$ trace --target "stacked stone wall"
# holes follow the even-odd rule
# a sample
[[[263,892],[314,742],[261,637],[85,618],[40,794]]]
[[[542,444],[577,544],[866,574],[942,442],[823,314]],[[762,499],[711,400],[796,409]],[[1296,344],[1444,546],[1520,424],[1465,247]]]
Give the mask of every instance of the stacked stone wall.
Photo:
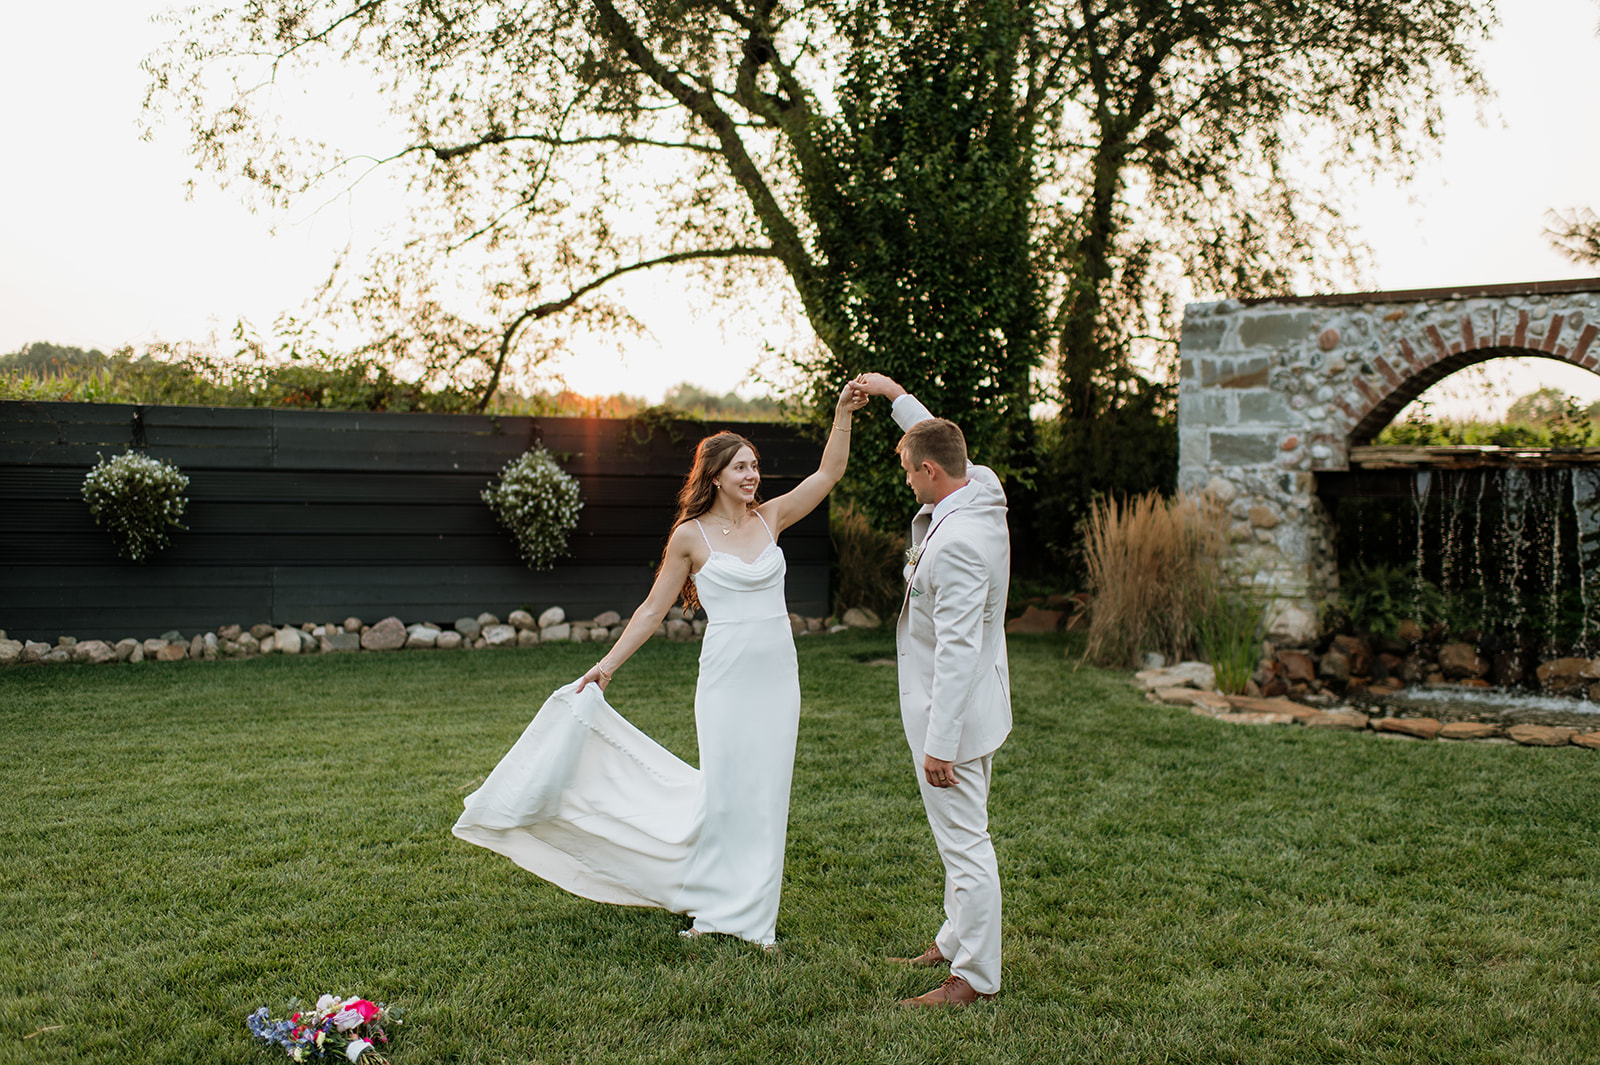
[[[1268,601],[1268,634],[1281,641],[1304,644],[1315,637],[1320,606],[1338,590],[1332,526],[1316,491],[1316,472],[1348,469],[1349,447],[1366,443],[1430,385],[1469,365],[1502,356],[1541,356],[1600,371],[1600,279],[1585,282],[1480,290],[1476,293],[1397,293],[1190,304],[1186,309],[1180,348],[1180,489],[1209,491],[1227,506],[1231,517],[1234,571]]]

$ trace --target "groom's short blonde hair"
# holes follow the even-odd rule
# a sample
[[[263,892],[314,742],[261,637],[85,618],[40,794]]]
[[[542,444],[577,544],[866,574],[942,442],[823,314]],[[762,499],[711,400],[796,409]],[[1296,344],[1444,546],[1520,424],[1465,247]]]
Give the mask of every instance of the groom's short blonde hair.
[[[914,467],[931,460],[952,477],[959,479],[966,477],[967,452],[964,436],[958,426],[943,418],[930,418],[917,423],[903,435],[897,446],[897,451],[906,457]]]

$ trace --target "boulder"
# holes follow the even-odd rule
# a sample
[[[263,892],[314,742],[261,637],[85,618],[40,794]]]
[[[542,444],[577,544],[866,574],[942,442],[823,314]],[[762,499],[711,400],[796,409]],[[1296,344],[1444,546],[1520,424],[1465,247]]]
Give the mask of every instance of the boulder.
[[[407,636],[404,646],[408,648],[435,648],[440,631],[437,627],[427,624],[416,624],[407,628]]]
[[[592,626],[581,624],[573,624],[571,627],[571,641],[576,643],[587,642],[591,640]]]
[[[812,633],[819,633],[824,631],[825,627],[825,618],[819,617],[809,617],[805,619],[807,632]]]
[[[1490,723],[1463,721],[1444,723],[1436,737],[1442,740],[1478,740],[1491,738],[1501,735],[1500,727]]]
[[[142,643],[136,639],[127,638],[117,642],[116,649],[119,660],[124,661],[142,661]],[[135,651],[140,652],[138,659],[133,658]]]
[[[691,623],[695,637],[703,636],[706,630],[708,623],[706,619],[695,619]],[[809,628],[809,618],[807,632],[814,631]]]
[[[594,624],[598,627],[610,628],[619,624],[622,619],[620,614],[616,611],[612,610],[608,610],[598,615],[594,618]]]
[[[243,654],[251,655],[261,653],[260,641],[249,633],[242,633],[237,642]]]
[[[187,647],[182,643],[173,642],[163,644],[156,653],[154,657],[160,661],[178,661],[187,658]]]
[[[275,633],[275,642],[278,653],[286,655],[297,655],[301,652],[302,635],[298,630],[290,626],[284,626]]]
[[[806,626],[804,618],[796,613],[790,611],[788,618],[792,636],[799,636],[805,634],[806,630]]]
[[[848,609],[840,620],[848,627],[855,629],[877,629],[881,624],[881,620],[873,611],[860,607]]]
[[[1158,701],[1171,705],[1180,705],[1203,709],[1209,713],[1230,713],[1233,709],[1225,697],[1215,692],[1185,687],[1166,687],[1154,689],[1152,693]]]
[[[538,616],[537,623],[539,628],[544,629],[563,623],[566,619],[565,610],[559,606],[551,606],[545,610]]]
[[[1057,632],[1062,626],[1066,616],[1065,611],[1046,609],[1029,605],[1021,615],[1005,623],[1004,630],[1007,634],[1041,634]]]
[[[1154,670],[1143,670],[1135,674],[1135,681],[1146,690],[1169,687],[1191,687],[1209,691],[1215,691],[1214,669],[1208,664],[1196,662],[1184,662]]]
[[[460,648],[464,641],[463,634],[459,631],[446,630],[441,632],[437,638],[435,646],[439,649],[451,650]]]
[[[63,664],[73,661],[70,649],[66,647],[57,646],[44,654],[41,659],[44,664],[53,665]]]
[[[386,651],[397,650],[404,646],[407,636],[405,625],[396,617],[390,616],[373,625],[361,635],[360,644],[363,649],[371,651]]]
[[[191,659],[200,660],[205,658],[206,646],[204,635],[197,635],[189,642],[189,656]]]
[[[680,618],[665,622],[667,630],[667,638],[674,642],[686,642],[693,636],[692,625],[687,621]]]
[[[1310,684],[1315,678],[1315,661],[1310,653],[1299,650],[1283,650],[1276,653],[1276,661],[1282,668],[1289,683],[1297,683]]]
[[[147,657],[153,658],[158,654],[161,649],[167,645],[169,641],[159,638],[147,638],[143,643],[143,648]]]
[[[263,638],[259,641],[259,652],[263,655],[275,654],[278,650],[276,636],[275,632]]]
[[[481,633],[482,626],[473,617],[460,617],[453,622],[454,629],[467,641],[471,641],[477,638]]]
[[[1570,738],[1570,742],[1574,745],[1591,749],[1600,749],[1600,731],[1591,731],[1587,732],[1575,732]]]
[[[250,635],[258,641],[264,640],[268,636],[276,633],[276,628],[271,625],[265,623],[252,625],[250,629]]]
[[[1581,686],[1587,687],[1588,683],[1592,678],[1588,676],[1590,660],[1584,658],[1564,657],[1541,663],[1535,671],[1541,687],[1548,691],[1557,692],[1565,692]]]
[[[535,628],[521,628],[517,630],[516,644],[520,647],[529,647],[536,646],[541,642],[539,631]]]
[[[11,665],[20,662],[25,646],[24,642],[0,637],[0,665]]]
[[[515,646],[517,642],[517,630],[510,625],[495,623],[486,625],[482,631],[482,637],[488,647],[497,647]]]
[[[1419,623],[1412,619],[1405,619],[1399,623],[1396,633],[1396,638],[1408,646],[1413,645],[1423,638],[1424,633]]]
[[[1350,660],[1344,654],[1331,649],[1320,657],[1318,664],[1318,675],[1322,680],[1335,682],[1346,682],[1350,679],[1352,672]]]
[[[1366,641],[1354,636],[1338,635],[1332,640],[1331,649],[1345,656],[1352,676],[1369,676],[1372,670],[1373,652],[1370,646]]]
[[[513,627],[520,631],[536,628],[536,621],[528,611],[518,609],[511,612],[507,620]]]
[[[564,622],[540,628],[539,637],[541,643],[565,641],[570,639],[571,627]]]
[[[24,641],[24,647],[19,661],[26,663],[35,663],[42,662],[43,656],[51,650],[50,645],[37,641]]]
[[[342,624],[343,630],[347,633],[360,634],[364,627],[363,623],[359,617],[351,616],[345,619]]]
[[[1234,712],[1265,713],[1285,713],[1297,718],[1315,716],[1322,711],[1282,698],[1267,698],[1238,695],[1227,695],[1222,696]]]
[[[118,655],[115,647],[100,640],[87,640],[79,643],[73,648],[74,660],[95,664],[104,664],[117,661]]]
[[[1265,712],[1236,712],[1212,715],[1215,720],[1233,724],[1250,725],[1291,725],[1296,723],[1295,715],[1285,713]]]
[[[221,642],[215,633],[206,633],[203,637],[203,656],[208,660],[213,660],[217,658],[220,650]]]
[[[1517,724],[1509,727],[1506,731],[1508,737],[1522,745],[1551,747],[1568,745],[1579,730],[1570,727],[1529,724]]]
[[[492,613],[485,611],[476,616],[476,620],[482,629],[493,625],[501,624],[499,617]]]
[[[1490,671],[1490,663],[1477,653],[1476,648],[1470,643],[1450,643],[1442,646],[1438,652],[1437,659],[1440,670],[1448,678],[1454,679],[1482,677]]]
[[[1371,726],[1375,731],[1430,740],[1436,738],[1443,725],[1438,719],[1425,717],[1417,718],[1385,718],[1372,721]]]
[[[243,633],[242,626],[232,624],[223,626],[218,629],[216,634],[220,640],[226,640],[236,642]]]

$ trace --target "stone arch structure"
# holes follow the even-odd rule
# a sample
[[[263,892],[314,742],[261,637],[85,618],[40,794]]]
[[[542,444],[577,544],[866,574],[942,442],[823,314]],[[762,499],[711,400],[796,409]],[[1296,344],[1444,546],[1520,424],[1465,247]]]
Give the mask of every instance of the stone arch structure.
[[[1438,380],[1475,363],[1506,356],[1535,356],[1560,360],[1600,373],[1600,278],[1532,284],[1220,301],[1187,305],[1180,339],[1179,488],[1210,491],[1229,507],[1236,564],[1268,602],[1268,636],[1295,644],[1315,637],[1320,604],[1338,588],[1331,522],[1315,490],[1318,472],[1348,470],[1350,447],[1367,443],[1409,403]]]

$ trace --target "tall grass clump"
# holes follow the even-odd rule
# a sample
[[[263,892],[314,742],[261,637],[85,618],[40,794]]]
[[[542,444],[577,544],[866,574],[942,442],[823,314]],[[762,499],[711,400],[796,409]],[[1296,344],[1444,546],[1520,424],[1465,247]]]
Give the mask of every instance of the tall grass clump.
[[[1137,667],[1143,654],[1154,650],[1172,660],[1183,658],[1195,650],[1196,620],[1213,612],[1223,587],[1222,558],[1227,543],[1228,522],[1225,510],[1211,497],[1183,495],[1169,500],[1152,491],[1129,499],[1103,498],[1094,503],[1085,525],[1085,558],[1091,601],[1086,657],[1098,663],[1118,667]]]
[[[1264,608],[1257,598],[1234,591],[1214,596],[1209,608],[1197,611],[1194,618],[1195,639],[1203,659],[1213,666],[1217,690],[1231,694],[1243,694],[1260,659],[1260,630]]]
[[[885,618],[898,612],[905,589],[903,574],[905,541],[903,535],[884,532],[873,527],[864,512],[850,502],[830,506],[830,536],[833,552],[834,607],[838,614],[851,607],[865,607]]]

